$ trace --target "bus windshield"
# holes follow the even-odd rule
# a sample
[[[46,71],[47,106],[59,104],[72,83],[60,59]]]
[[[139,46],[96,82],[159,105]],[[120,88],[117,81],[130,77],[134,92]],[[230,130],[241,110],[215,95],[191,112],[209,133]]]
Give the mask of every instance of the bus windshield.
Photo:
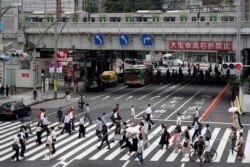
[[[136,74],[140,74],[140,70],[138,69],[125,69],[125,73],[129,74],[130,73]]]

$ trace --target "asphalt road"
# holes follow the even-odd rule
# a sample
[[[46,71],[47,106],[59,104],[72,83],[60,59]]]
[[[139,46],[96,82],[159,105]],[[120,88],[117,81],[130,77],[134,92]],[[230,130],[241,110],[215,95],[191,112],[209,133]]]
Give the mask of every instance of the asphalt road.
[[[149,141],[151,145],[145,148],[144,154],[145,160],[144,166],[164,166],[169,165],[179,167],[186,167],[193,166],[196,162],[190,162],[188,158],[183,158],[181,154],[174,153],[172,145],[168,150],[161,150],[158,145],[159,139],[160,126],[163,122],[171,131],[175,126],[177,113],[181,113],[183,118],[183,131],[192,123],[192,115],[196,107],[199,108],[199,114],[202,115],[225,85],[225,83],[202,83],[196,82],[189,77],[185,77],[184,82],[166,82],[160,79],[149,85],[142,87],[134,87],[130,88],[122,84],[116,87],[107,89],[103,92],[94,92],[84,93],[85,98],[91,109],[91,117],[93,121],[104,112],[111,113],[116,104],[120,104],[120,114],[124,121],[127,121],[129,117],[131,104],[135,106],[137,120],[139,121],[148,104],[151,104],[153,111],[152,119],[156,124],[149,133]],[[95,135],[95,124],[90,125],[86,122],[86,138],[78,139],[78,135],[76,131],[70,136],[67,134],[58,134],[56,146],[57,152],[51,160],[45,160],[44,156],[47,151],[44,144],[37,146],[34,141],[37,138],[33,132],[27,144],[26,157],[19,162],[11,162],[10,158],[13,153],[10,147],[14,136],[18,133],[19,121],[0,122],[0,156],[1,166],[5,167],[12,166],[23,166],[27,167],[38,166],[68,166],[72,167],[81,166],[106,166],[115,167],[120,166],[124,167],[129,166],[138,166],[138,161],[135,161],[136,153],[130,157],[126,155],[128,151],[127,149],[120,150],[117,143],[111,143],[111,150],[106,150],[106,143],[100,151],[96,149],[99,144]],[[230,92],[227,92],[211,114],[203,124],[209,123],[212,131],[212,137],[211,144],[218,154],[216,161],[205,166],[236,166],[249,166],[250,160],[250,153],[247,149],[250,145],[249,127],[246,115],[242,119],[244,126],[244,139],[247,139],[245,152],[247,157],[242,161],[237,160],[229,153],[230,143],[228,142],[229,128],[231,124],[229,119],[231,114],[226,111],[230,106]],[[32,118],[36,123],[37,112],[40,107],[44,108],[52,125],[57,127],[57,122],[56,113],[59,107],[63,107],[65,112],[72,106],[76,109],[77,119],[83,114],[77,109],[77,101],[78,97],[72,97],[70,103],[63,99],[46,102],[32,106]],[[114,128],[109,132],[111,140]],[[35,129],[35,123],[31,126]],[[59,133],[59,128],[55,130]],[[137,126],[133,124],[130,126]],[[44,134],[43,139],[45,140]]]

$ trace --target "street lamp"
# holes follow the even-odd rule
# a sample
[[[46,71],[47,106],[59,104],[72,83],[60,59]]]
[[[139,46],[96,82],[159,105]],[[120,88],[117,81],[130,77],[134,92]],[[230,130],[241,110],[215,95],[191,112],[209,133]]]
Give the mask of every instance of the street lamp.
[[[67,23],[68,23],[75,14],[78,14],[84,11],[76,11],[78,12],[74,13],[67,14],[60,18],[59,18],[56,20],[48,27],[46,29],[41,35],[37,42],[37,44],[35,46],[36,49],[38,45],[39,45],[41,40],[45,35],[48,30],[53,26],[54,26],[54,65],[55,63],[54,70],[54,98],[57,99],[57,77],[58,79],[57,70],[57,47],[60,36],[60,35],[62,32]],[[64,17],[67,17],[65,16],[70,16],[66,22],[65,22],[61,28],[60,32],[58,34],[58,22]],[[36,58],[37,56],[35,54],[35,64],[34,62],[35,69],[35,73],[34,78],[35,82],[33,90],[34,88],[35,90],[37,86],[36,83],[37,78],[36,65]]]

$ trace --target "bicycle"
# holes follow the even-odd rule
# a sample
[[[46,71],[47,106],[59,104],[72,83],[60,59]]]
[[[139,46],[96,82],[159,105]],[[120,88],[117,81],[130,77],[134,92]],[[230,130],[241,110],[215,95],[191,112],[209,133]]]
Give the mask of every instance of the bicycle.
[[[189,155],[190,160],[193,162],[195,162],[199,159],[198,150],[192,150]],[[207,162],[212,162],[213,161],[217,158],[217,154],[216,150],[212,149],[211,148],[209,155],[210,159],[211,160]]]

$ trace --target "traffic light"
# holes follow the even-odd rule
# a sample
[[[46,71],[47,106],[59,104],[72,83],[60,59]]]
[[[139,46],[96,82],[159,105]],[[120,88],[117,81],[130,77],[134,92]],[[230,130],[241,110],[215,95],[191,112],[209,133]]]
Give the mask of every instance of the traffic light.
[[[224,70],[228,70],[233,71],[233,70],[237,71],[241,71],[243,68],[243,64],[238,62],[232,63],[234,62],[223,62],[222,67]]]
[[[9,56],[3,53],[0,53],[0,61],[7,61],[11,58]]]

